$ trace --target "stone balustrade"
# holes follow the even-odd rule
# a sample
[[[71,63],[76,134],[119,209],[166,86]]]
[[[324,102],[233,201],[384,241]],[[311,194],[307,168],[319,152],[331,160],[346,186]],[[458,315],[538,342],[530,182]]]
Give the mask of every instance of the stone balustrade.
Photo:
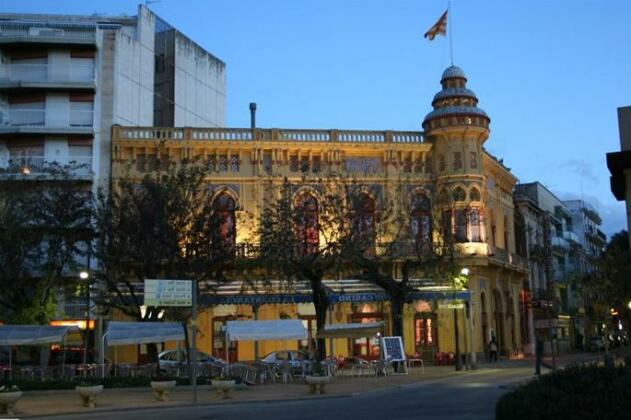
[[[114,138],[120,140],[173,140],[218,141],[280,141],[303,142],[328,142],[351,143],[424,143],[423,132],[402,131],[337,130],[280,129],[216,128],[187,128],[131,127],[114,126]]]

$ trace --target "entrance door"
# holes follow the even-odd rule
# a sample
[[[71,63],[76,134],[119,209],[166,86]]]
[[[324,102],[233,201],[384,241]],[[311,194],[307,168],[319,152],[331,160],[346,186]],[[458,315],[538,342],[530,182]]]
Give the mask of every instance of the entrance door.
[[[436,322],[434,317],[426,315],[416,314],[414,322],[415,346],[415,352],[419,354],[422,359],[431,361],[435,359],[435,355],[437,346]]]
[[[226,360],[225,332],[223,331],[223,327],[228,320],[232,320],[232,317],[214,317],[212,321],[212,355],[221,359]],[[235,341],[230,342],[229,354],[231,363],[236,362],[238,358],[238,343]]]
[[[378,336],[373,336],[371,337],[366,337],[351,339],[351,346],[350,353],[354,356],[360,357],[364,359],[372,360],[379,359],[380,355],[380,345]],[[351,322],[356,323],[368,323],[379,322],[383,320],[383,314],[379,313],[365,313],[361,314],[351,314]]]

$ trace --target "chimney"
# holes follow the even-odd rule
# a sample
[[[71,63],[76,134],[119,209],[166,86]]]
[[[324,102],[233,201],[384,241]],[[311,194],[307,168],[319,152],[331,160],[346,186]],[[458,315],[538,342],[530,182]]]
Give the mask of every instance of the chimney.
[[[256,112],[257,106],[255,102],[251,102],[249,105],[249,107],[251,115],[251,129],[253,129],[253,131],[256,127]]]

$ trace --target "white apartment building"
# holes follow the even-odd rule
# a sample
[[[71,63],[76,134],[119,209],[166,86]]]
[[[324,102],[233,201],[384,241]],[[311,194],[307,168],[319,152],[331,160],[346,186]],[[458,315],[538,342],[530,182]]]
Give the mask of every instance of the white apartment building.
[[[112,125],[218,127],[225,126],[225,64],[162,20],[146,7],[140,4],[137,16],[123,16],[119,17],[27,14],[0,14],[0,168],[11,168],[28,178],[36,175],[45,163],[56,162],[64,164],[74,161],[85,166],[77,172],[77,179],[91,183],[93,190],[108,184]]]

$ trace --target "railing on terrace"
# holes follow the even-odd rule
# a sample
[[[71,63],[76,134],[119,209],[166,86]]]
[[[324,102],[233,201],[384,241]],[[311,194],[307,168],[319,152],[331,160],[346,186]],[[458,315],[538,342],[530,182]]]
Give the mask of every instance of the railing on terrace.
[[[8,79],[12,81],[29,81],[66,82],[70,81],[75,82],[94,82],[94,66],[74,64],[70,65],[53,64],[17,63],[10,63],[9,70]]]
[[[86,43],[92,43],[96,42],[95,28],[89,28],[67,27],[63,28],[50,26],[43,22],[40,26],[31,23],[9,22],[4,22],[0,24],[0,41],[7,39],[20,39],[36,41],[41,40],[52,40]]]
[[[149,127],[115,127],[117,139],[157,139],[190,140],[244,141],[284,141],[317,142],[368,143],[423,143],[423,133],[407,131],[370,131],[348,130],[269,129],[227,128],[171,128]]]
[[[11,108],[9,111],[9,117],[0,118],[0,127],[36,127],[65,128],[70,127],[85,128],[93,126],[94,111],[90,110],[50,111],[43,109],[31,109]]]
[[[43,156],[39,156],[31,155],[32,156],[17,157],[11,156],[6,167],[0,167],[0,172],[7,174],[39,175],[46,174],[46,169],[54,165],[69,165],[73,175],[82,177],[91,175],[92,171],[92,156],[71,156],[61,159],[47,159]]]

